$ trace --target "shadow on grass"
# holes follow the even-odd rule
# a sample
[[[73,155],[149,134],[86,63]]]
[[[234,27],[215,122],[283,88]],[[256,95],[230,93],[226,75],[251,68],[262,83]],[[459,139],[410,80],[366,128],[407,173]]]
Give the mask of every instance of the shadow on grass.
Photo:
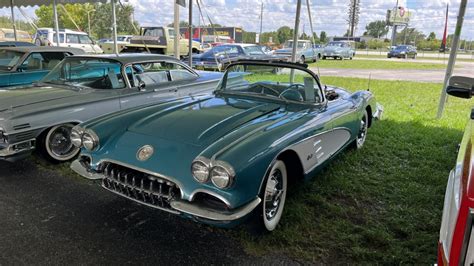
[[[462,137],[462,131],[441,127],[425,126],[417,122],[407,122],[401,123],[388,120],[381,120],[370,129],[367,141],[363,149],[356,151],[344,151],[311,181],[299,184],[290,191],[284,215],[280,225],[275,232],[261,237],[253,237],[243,230],[238,234],[247,251],[254,254],[283,253],[293,258],[311,262],[372,263],[376,262],[391,263],[414,263],[430,264],[436,261],[436,250],[445,188],[449,171],[453,167],[457,155],[456,148]]]

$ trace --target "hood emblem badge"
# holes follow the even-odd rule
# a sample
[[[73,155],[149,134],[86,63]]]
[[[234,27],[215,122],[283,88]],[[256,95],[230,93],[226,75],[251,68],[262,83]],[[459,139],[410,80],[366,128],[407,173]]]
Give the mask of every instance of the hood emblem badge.
[[[154,152],[154,148],[150,145],[145,145],[138,149],[136,156],[139,161],[145,161],[149,159],[153,154]]]

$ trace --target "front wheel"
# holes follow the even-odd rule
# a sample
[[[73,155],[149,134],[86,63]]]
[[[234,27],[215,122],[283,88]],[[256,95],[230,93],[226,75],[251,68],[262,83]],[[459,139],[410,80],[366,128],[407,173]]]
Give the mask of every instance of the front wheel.
[[[301,56],[299,60],[299,63],[304,64],[305,62],[305,57],[303,56]]]
[[[58,125],[51,128],[40,138],[39,144],[39,148],[42,155],[47,159],[52,162],[58,163],[68,161],[72,159],[79,153],[80,149],[72,144],[70,138],[70,134],[74,124],[63,124],[62,125]]]
[[[281,219],[286,198],[287,186],[287,173],[285,163],[280,160],[276,160],[272,166],[263,184],[261,193],[262,201],[258,210],[259,214],[257,217],[258,221],[255,221],[260,225],[259,227],[268,231],[274,231]]]

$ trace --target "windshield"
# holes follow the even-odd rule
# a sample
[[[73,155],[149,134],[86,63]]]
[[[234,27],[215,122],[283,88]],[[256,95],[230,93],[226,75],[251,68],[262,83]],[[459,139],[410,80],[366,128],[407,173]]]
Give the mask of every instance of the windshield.
[[[204,53],[203,56],[212,56],[217,55],[215,56],[221,55],[238,54],[239,52],[238,46],[232,45],[219,45]]]
[[[343,47],[343,43],[341,42],[329,42],[327,46],[338,47]]]
[[[95,89],[117,89],[126,87],[121,71],[121,64],[113,60],[89,58],[73,58],[69,57],[64,60],[57,66],[46,76],[40,82],[62,85],[68,85],[82,87],[87,87]]]
[[[246,54],[253,55],[260,55],[264,54],[264,53],[261,47],[254,45],[256,46],[251,45],[253,46],[247,46],[243,47],[244,50]]]
[[[293,48],[293,41],[286,41],[284,45],[285,48]],[[298,44],[297,47],[299,49],[301,49],[305,47],[305,43],[307,42],[303,42],[299,41],[296,43]]]
[[[404,50],[408,49],[408,46],[397,46],[396,45],[395,50]]]
[[[262,97],[278,101],[288,101],[304,103],[317,103],[322,101],[321,91],[319,84],[311,74],[302,70],[289,67],[284,67],[272,65],[244,64],[238,64],[228,68],[218,89],[218,92],[261,98]]]
[[[13,51],[4,50],[0,50],[0,69],[8,69],[8,70],[12,68],[17,64],[20,59],[24,54],[24,53]]]

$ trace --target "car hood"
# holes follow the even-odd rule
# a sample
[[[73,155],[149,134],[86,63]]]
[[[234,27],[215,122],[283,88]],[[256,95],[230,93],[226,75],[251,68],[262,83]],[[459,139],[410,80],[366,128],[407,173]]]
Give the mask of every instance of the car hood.
[[[0,111],[8,109],[13,109],[21,107],[28,107],[32,105],[42,104],[43,105],[49,105],[53,102],[64,101],[65,99],[73,97],[78,95],[78,90],[69,89],[53,86],[42,86],[34,88],[29,87],[21,88],[13,90],[0,90]]]
[[[196,146],[206,146],[213,143],[238,127],[259,117],[279,109],[281,106],[278,104],[231,98],[212,97],[207,99],[194,101],[189,104],[172,108],[172,110],[168,110],[152,113],[143,117],[129,126],[127,131],[157,138],[168,140],[179,143],[184,143]]]

